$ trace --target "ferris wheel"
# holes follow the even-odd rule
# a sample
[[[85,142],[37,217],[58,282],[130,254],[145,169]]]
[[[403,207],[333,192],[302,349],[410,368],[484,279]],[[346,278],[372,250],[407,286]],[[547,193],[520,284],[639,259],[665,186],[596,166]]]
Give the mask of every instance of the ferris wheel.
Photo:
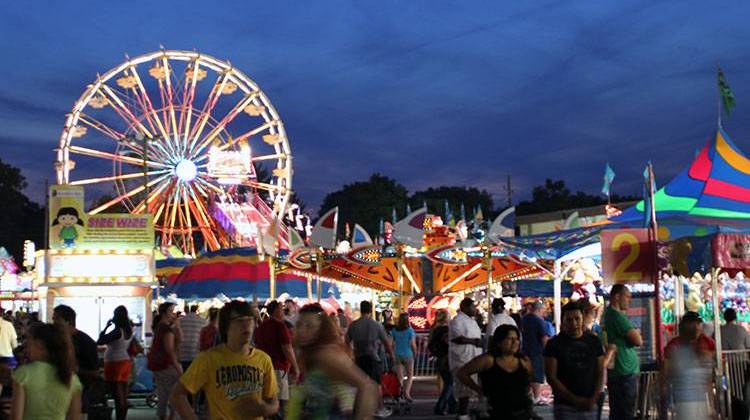
[[[267,207],[267,217],[277,219],[284,215],[292,189],[292,156],[282,120],[268,98],[253,80],[227,62],[192,51],[162,50],[130,59],[97,77],[76,102],[67,118],[60,138],[55,165],[58,184],[85,185],[107,197],[90,210],[90,214],[111,211],[116,208],[137,214],[151,213],[162,246],[176,246],[193,256],[200,245],[212,250],[229,246],[231,241],[211,214],[211,203],[238,191],[249,191]]]

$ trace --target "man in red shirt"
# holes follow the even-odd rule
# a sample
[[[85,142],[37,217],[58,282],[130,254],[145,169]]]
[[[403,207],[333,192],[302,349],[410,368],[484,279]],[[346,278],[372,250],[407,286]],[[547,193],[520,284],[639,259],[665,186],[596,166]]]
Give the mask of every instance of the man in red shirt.
[[[712,358],[716,350],[716,343],[712,338],[703,333],[702,328],[703,321],[699,314],[695,312],[687,312],[683,317],[680,323],[679,330],[679,335],[670,340],[665,348],[665,357],[669,358],[674,351],[681,345],[692,345],[696,351],[706,357]]]
[[[284,320],[283,308],[280,303],[274,300],[267,305],[267,311],[270,316],[259,325],[254,334],[254,342],[255,346],[268,354],[271,358],[274,368],[279,389],[278,398],[280,403],[279,418],[283,418],[284,405],[289,400],[289,385],[295,383],[299,374],[299,370],[292,344],[292,335]]]

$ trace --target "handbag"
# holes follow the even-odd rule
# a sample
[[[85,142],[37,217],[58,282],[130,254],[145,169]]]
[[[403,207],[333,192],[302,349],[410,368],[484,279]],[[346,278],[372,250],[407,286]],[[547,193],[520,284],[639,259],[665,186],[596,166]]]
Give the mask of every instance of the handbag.
[[[127,350],[128,354],[131,358],[131,359],[144,352],[144,348],[143,347],[137,339],[134,336],[130,343]]]

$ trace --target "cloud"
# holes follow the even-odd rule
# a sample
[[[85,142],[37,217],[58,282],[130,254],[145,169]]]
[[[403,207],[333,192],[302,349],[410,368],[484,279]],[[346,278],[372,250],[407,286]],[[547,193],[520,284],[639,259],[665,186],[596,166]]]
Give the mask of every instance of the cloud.
[[[6,66],[0,82],[0,118],[5,158],[17,163],[36,180],[50,175],[53,153],[66,113],[96,75],[123,61],[125,52],[134,56],[160,47],[197,50],[231,62],[260,84],[285,121],[294,156],[296,192],[312,207],[317,207],[326,193],[377,171],[394,177],[412,190],[440,184],[486,187],[499,201],[506,174],[511,173],[518,199],[527,198],[532,188],[548,178],[565,179],[572,188],[597,192],[604,162],[610,161],[619,175],[613,188],[619,193],[639,193],[641,168],[649,158],[655,164],[658,179],[665,181],[690,162],[693,152],[716,127],[715,64],[720,60],[739,102],[734,116],[725,125],[741,147],[749,148],[744,140],[750,133],[744,98],[750,98],[750,55],[743,44],[750,31],[744,21],[750,6],[742,3],[717,6],[700,1],[615,3],[590,1],[468,4],[464,2],[370,2],[334,0],[313,5],[284,2],[252,5],[238,0],[215,5],[191,0],[179,9],[159,10],[151,2],[139,1],[103,6],[77,2],[54,11],[42,3],[10,4],[0,20]]]

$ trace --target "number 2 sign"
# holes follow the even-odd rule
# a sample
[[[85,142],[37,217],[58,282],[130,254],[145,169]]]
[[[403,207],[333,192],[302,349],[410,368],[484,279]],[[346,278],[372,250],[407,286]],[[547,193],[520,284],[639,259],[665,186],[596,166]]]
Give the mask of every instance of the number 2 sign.
[[[604,282],[609,284],[624,283],[634,283],[650,281],[656,268],[654,254],[654,242],[650,241],[648,229],[614,229],[601,231],[602,266]]]

